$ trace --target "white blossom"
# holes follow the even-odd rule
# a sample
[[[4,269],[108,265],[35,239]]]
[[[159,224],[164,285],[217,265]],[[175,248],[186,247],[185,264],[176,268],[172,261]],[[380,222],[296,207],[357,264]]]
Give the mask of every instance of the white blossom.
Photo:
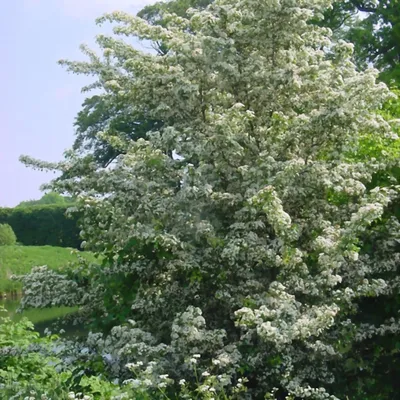
[[[330,0],[217,0],[204,10],[189,10],[187,19],[169,15],[164,26],[148,24],[144,19],[119,12],[104,15],[98,23],[113,22],[115,35],[129,37],[126,41],[100,34],[97,41],[106,58],[91,56],[88,62],[62,62],[70,72],[93,75],[99,103],[127,119],[130,133],[139,126],[144,129],[139,139],[119,130],[112,114],[92,136],[118,156],[106,167],[94,157],[87,142],[84,151],[72,150],[66,153],[66,160],[55,165],[24,158],[24,162],[65,173],[49,186],[61,192],[70,192],[78,197],[77,209],[82,213],[82,234],[87,246],[106,258],[103,265],[83,265],[72,272],[56,272],[41,265],[23,278],[24,296],[21,307],[78,306],[82,317],[112,316],[115,310],[127,303],[128,324],[117,324],[107,336],[88,334],[87,346],[103,355],[109,374],[120,378],[132,368],[139,378],[128,382],[138,388],[165,388],[170,382],[168,376],[178,377],[180,386],[192,381],[196,370],[208,379],[197,389],[202,393],[225,390],[234,394],[246,390],[245,375],[238,381],[239,371],[250,370],[258,387],[249,387],[245,398],[262,398],[279,386],[290,398],[337,399],[327,391],[353,351],[353,344],[378,336],[399,334],[399,318],[376,325],[356,322],[362,300],[373,297],[378,302],[399,294],[398,265],[399,222],[390,207],[398,200],[397,180],[380,188],[375,180],[399,163],[381,154],[363,163],[359,158],[366,135],[397,146],[393,128],[378,112],[392,95],[386,86],[376,83],[377,70],[358,71],[352,60],[353,45],[335,40],[330,30],[310,23],[333,5]],[[133,49],[132,37],[164,44],[167,52],[155,55]],[[351,350],[341,353],[339,343]]]

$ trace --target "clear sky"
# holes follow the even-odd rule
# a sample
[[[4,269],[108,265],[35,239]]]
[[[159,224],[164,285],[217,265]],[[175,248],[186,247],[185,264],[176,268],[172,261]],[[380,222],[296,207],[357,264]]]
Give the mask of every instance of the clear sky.
[[[72,145],[74,136],[73,121],[84,99],[80,92],[81,87],[90,81],[68,73],[56,63],[60,58],[76,60],[85,59],[78,49],[81,43],[93,44],[95,35],[104,32],[105,28],[96,26],[94,19],[105,12],[116,10],[122,10],[135,13],[147,4],[156,2],[154,0],[2,0],[0,7],[0,177],[0,206],[14,206],[23,200],[40,198],[42,194],[39,190],[40,185],[50,180],[53,175],[28,169],[17,160],[23,154],[49,161],[59,161],[64,151]]]

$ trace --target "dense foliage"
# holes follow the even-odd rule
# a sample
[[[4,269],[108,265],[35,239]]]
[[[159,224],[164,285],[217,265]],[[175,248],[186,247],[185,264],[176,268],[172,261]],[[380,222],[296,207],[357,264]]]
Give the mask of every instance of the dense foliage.
[[[344,39],[354,43],[354,53],[351,59],[361,71],[368,65],[373,65],[380,69],[379,77],[395,88],[400,82],[398,72],[400,57],[399,42],[398,0],[389,2],[386,0],[374,2],[368,1],[342,0],[333,2],[332,7],[324,9],[323,18],[310,19],[310,23],[331,29],[335,40]],[[104,91],[87,98],[75,121],[76,137],[73,148],[76,157],[81,157],[80,167],[63,172],[61,179],[70,177],[75,174],[82,174],[96,167],[106,167],[114,162],[120,154],[124,154],[124,147],[112,145],[99,132],[107,131],[109,137],[114,136],[114,141],[119,140],[134,141],[145,137],[148,131],[160,129],[164,125],[164,120],[156,120],[148,114],[148,110],[126,101],[122,94],[103,85]],[[153,25],[167,26],[168,22],[168,14],[173,13],[181,17],[188,17],[187,10],[191,8],[203,9],[214,1],[212,0],[171,0],[159,2],[146,6],[138,15]],[[88,73],[98,76],[101,82],[112,80],[108,69],[92,68]],[[165,41],[161,39],[154,42],[154,49],[160,54],[166,54],[168,47]],[[83,45],[82,50],[91,58],[94,63],[98,62],[97,56]],[[99,86],[95,85],[84,88],[85,93]]]
[[[41,338],[33,329],[33,324],[24,318],[16,323],[1,314],[4,310],[0,305],[0,398],[6,400],[17,400],[21,399],[38,400],[85,400],[126,399],[147,400],[159,398],[172,399],[168,394],[167,386],[171,380],[166,376],[159,377],[160,382],[157,389],[151,395],[147,389],[132,389],[129,380],[122,386],[109,382],[100,373],[96,376],[90,375],[90,368],[99,363],[97,357],[91,353],[91,348],[74,344],[48,332],[47,336]],[[181,382],[181,387],[186,393],[186,398],[211,399],[207,392],[198,390],[191,393],[186,386],[185,382]],[[74,363],[80,362],[87,367],[85,373],[74,367]],[[214,398],[227,400],[226,394],[214,391]],[[200,381],[211,381],[217,377],[203,376],[198,378],[200,387]],[[244,393],[244,385],[237,385],[236,394]],[[135,366],[131,364],[128,368],[134,370]],[[147,373],[151,376],[149,367]]]
[[[22,399],[26,398],[39,399],[55,399],[66,400],[68,392],[62,389],[69,375],[64,372],[57,371],[57,365],[60,360],[54,357],[44,355],[49,349],[52,339],[40,339],[38,334],[33,331],[33,325],[28,320],[24,319],[20,322],[14,323],[9,319],[0,314],[0,399]],[[0,307],[0,313],[5,311]],[[48,395],[48,397],[42,397],[42,395]]]
[[[371,62],[380,70],[380,78],[389,84],[399,87],[400,81],[400,0],[379,0],[375,1],[367,0],[353,0],[349,3],[353,6],[353,10],[362,12],[362,17],[356,18],[345,33],[347,39],[357,44],[355,55],[355,59],[359,67],[364,68]],[[342,18],[347,15],[342,13]]]
[[[166,13],[170,14],[174,14],[183,17],[189,17],[187,11],[193,8],[200,9],[204,9],[214,1],[212,0],[174,0],[172,1],[156,2],[145,7],[137,15],[152,24],[167,25],[167,21],[164,21],[163,17]]]
[[[16,244],[16,237],[14,232],[11,226],[7,224],[0,224],[0,246],[8,245],[12,245]]]
[[[46,245],[66,247],[70,247],[79,249],[81,242],[79,235],[80,231],[78,222],[79,218],[77,214],[70,216],[65,215],[69,206],[61,205],[38,205],[34,206],[28,206],[12,208],[0,208],[0,223],[5,223],[10,225],[15,232],[18,242],[24,245],[32,245],[37,246]]]
[[[364,69],[368,64],[372,64],[380,70],[380,78],[390,85],[398,86],[400,81],[400,0],[339,0],[333,2],[331,7],[325,10],[323,19],[318,18],[312,22],[331,29],[336,36],[351,42],[356,46],[353,58],[359,68]],[[166,13],[173,13],[183,17],[187,17],[186,11],[193,7],[201,9],[212,3],[214,0],[172,0],[168,1],[162,1],[146,6],[138,15],[153,24],[165,25],[163,15]],[[164,51],[165,47],[159,41],[156,45],[159,51]]]
[[[129,37],[126,41],[102,35],[96,39],[103,53],[101,57],[85,48],[89,62],[62,62],[71,72],[95,75],[97,80],[90,88],[100,89],[94,109],[85,108],[87,146],[75,148],[66,154],[66,161],[53,165],[25,158],[25,162],[44,168],[60,169],[64,175],[49,186],[78,198],[78,208],[83,214],[83,234],[88,244],[105,258],[102,265],[86,264],[64,275],[40,266],[23,278],[26,290],[23,306],[79,305],[79,321],[88,321],[101,333],[88,335],[84,354],[78,342],[69,348],[82,375],[126,385],[133,399],[184,398],[368,399],[385,400],[395,394],[399,372],[399,246],[398,179],[399,141],[397,134],[398,103],[385,84],[376,82],[379,72],[371,68],[360,72],[354,63],[353,47],[317,21],[332,10],[330,0],[216,0],[208,8],[188,11],[182,16],[164,14],[161,26],[117,11],[98,20],[116,24],[115,34]],[[130,37],[151,40],[168,50],[149,55],[130,46]]]
[[[45,194],[38,200],[32,200],[24,201],[18,204],[17,207],[22,207],[38,205],[55,204],[60,205],[64,205],[73,204],[75,200],[71,197],[63,196],[55,192],[50,192]]]

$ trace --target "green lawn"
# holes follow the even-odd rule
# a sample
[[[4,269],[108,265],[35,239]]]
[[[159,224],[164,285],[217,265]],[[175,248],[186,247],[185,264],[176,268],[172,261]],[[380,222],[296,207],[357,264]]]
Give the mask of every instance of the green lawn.
[[[22,275],[28,273],[33,266],[41,266],[46,265],[50,268],[56,269],[67,266],[70,262],[77,261],[77,256],[71,253],[73,249],[48,246],[0,246],[0,293],[5,293],[21,289],[21,283],[10,280],[10,276],[15,275]],[[91,261],[96,260],[91,252],[80,252],[80,255]]]

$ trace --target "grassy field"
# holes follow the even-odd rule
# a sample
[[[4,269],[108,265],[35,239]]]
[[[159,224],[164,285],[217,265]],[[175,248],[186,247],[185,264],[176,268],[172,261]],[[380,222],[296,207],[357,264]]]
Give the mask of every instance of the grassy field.
[[[56,269],[62,267],[67,266],[70,262],[77,261],[77,256],[71,253],[72,249],[66,248],[47,246],[0,246],[0,293],[5,293],[13,291],[17,291],[21,289],[21,283],[10,280],[11,275],[22,275],[28,273],[33,266],[39,266],[46,265],[50,268]],[[91,261],[95,260],[94,256],[88,252],[82,252],[79,254]]]

